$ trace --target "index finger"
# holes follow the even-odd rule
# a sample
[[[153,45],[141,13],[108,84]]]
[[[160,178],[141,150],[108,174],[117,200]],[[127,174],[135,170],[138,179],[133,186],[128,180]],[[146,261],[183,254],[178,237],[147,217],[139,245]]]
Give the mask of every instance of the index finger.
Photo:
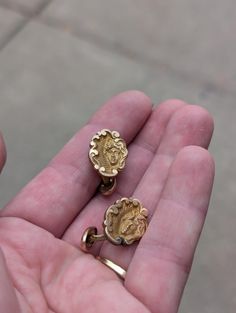
[[[98,131],[104,128],[109,128],[113,130],[117,130],[123,139],[128,143],[133,139],[142,127],[151,112],[152,108],[150,99],[145,95],[138,91],[128,91],[113,98],[100,108],[84,127],[78,132],[41,173],[28,184],[5,208],[1,213],[1,216],[9,216],[22,218],[51,232],[56,236],[61,236],[71,222],[93,195],[100,181],[99,177],[90,164],[88,158],[89,143],[93,135]]]

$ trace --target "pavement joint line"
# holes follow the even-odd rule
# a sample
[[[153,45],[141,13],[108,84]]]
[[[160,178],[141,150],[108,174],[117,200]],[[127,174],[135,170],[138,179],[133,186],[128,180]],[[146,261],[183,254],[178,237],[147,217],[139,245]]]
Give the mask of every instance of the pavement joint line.
[[[150,69],[150,76],[154,76],[154,66],[157,70],[161,69],[167,72],[170,72],[174,75],[178,76],[181,80],[185,80],[194,84],[206,86],[213,93],[222,93],[228,95],[229,93],[236,94],[235,91],[230,88],[225,88],[210,79],[211,78],[203,77],[199,78],[198,75],[191,75],[191,73],[182,70],[160,60],[153,59],[152,57],[144,57],[139,53],[137,51],[131,50],[120,45],[114,45],[108,40],[85,31],[78,31],[70,28],[66,28],[64,24],[50,19],[41,19],[40,16],[37,20],[37,22],[62,32],[70,35],[78,39],[86,42],[100,48],[104,50],[126,58],[126,59],[145,67]]]
[[[2,5],[1,3],[0,7],[2,7],[7,10],[12,11],[19,14],[23,17],[23,21],[19,22],[15,28],[9,34],[5,40],[4,39],[0,45],[0,52],[17,36],[28,24],[29,23],[44,11],[45,9],[53,0],[46,0],[37,7],[35,11],[31,14],[24,15],[20,10],[14,10],[10,7],[5,4],[6,5]]]
[[[0,45],[0,52],[29,24],[32,20],[36,21],[42,24],[68,34],[78,39],[86,42],[96,46],[106,51],[108,51],[132,61],[133,62],[150,69],[150,81],[152,80],[151,77],[155,75],[153,67],[161,69],[167,72],[170,72],[174,75],[179,76],[181,80],[185,80],[189,81],[194,84],[205,86],[213,93],[222,93],[228,95],[230,93],[235,95],[235,91],[230,88],[225,88],[210,79],[206,77],[199,78],[198,75],[192,75],[189,73],[166,63],[164,63],[151,57],[145,57],[140,53],[136,51],[130,49],[121,45],[113,45],[110,41],[98,36],[97,36],[90,32],[86,31],[79,31],[72,29],[65,28],[65,24],[51,19],[50,18],[44,19],[40,18],[40,15],[53,0],[46,0],[41,3],[32,14],[22,15],[23,13],[15,10],[14,11],[26,18],[23,21],[19,22],[17,26]],[[3,8],[13,11],[8,5],[4,4],[5,5],[0,4]]]
[[[23,28],[28,24],[28,20],[26,19],[22,20],[24,21],[19,22],[15,28],[16,29],[14,29],[10,32],[5,40],[2,40],[1,44],[0,45],[0,54],[2,50],[16,37],[18,33],[20,33]],[[0,56],[1,58],[1,54]]]
[[[24,9],[19,7],[18,5],[18,9],[8,5],[9,4],[4,3],[0,3],[0,8],[10,11],[12,11],[13,12],[24,16],[27,15],[24,11]]]
[[[31,13],[26,10],[21,4],[18,4],[10,5],[6,3],[0,3],[0,7],[19,14],[26,18],[31,18],[35,17],[43,12],[43,10],[54,0],[44,0],[43,2],[35,6],[35,9]]]

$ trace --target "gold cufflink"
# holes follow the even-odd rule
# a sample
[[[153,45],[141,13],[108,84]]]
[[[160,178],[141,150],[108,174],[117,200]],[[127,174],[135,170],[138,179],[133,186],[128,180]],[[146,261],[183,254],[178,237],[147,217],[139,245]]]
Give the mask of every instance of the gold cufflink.
[[[81,239],[81,249],[86,252],[91,248],[96,241],[100,241],[107,240],[115,245],[130,245],[134,242],[140,240],[144,234],[147,228],[148,224],[147,220],[148,214],[148,210],[142,206],[139,200],[130,198],[123,198],[118,200],[106,210],[103,225],[103,233],[98,235],[96,227],[90,227],[85,230]]]
[[[109,195],[115,190],[116,184],[116,177],[120,171],[124,168],[126,159],[128,154],[125,141],[121,137],[120,139],[120,134],[116,131],[111,131],[107,129],[104,129],[96,133],[96,134],[92,139],[90,146],[89,157],[93,165],[95,170],[99,173],[102,179],[102,182],[99,188],[101,193],[104,195]]]

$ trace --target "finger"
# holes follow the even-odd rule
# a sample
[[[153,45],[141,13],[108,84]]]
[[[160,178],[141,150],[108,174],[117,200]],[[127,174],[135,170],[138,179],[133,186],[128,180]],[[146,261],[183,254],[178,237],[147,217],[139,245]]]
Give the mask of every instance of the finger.
[[[2,251],[0,248],[0,304],[1,312],[8,313],[16,312],[20,312],[19,304],[17,300],[15,292],[13,288],[13,285],[10,278],[7,268],[4,256]]]
[[[153,159],[157,150],[159,147],[164,136],[165,132],[170,120],[175,112],[187,105],[185,102],[177,99],[171,99],[162,103],[158,106],[153,111],[145,125],[141,131],[129,147],[129,158],[125,169],[119,176],[117,181],[118,183],[117,190],[118,194],[122,195],[131,196]]]
[[[160,198],[161,193],[165,185],[170,166],[179,150],[188,145],[198,145],[206,148],[209,144],[212,135],[213,127],[213,122],[212,118],[206,110],[198,106],[192,105],[184,106],[173,115],[166,129],[166,131],[154,158],[148,169],[147,169],[140,182],[133,194],[133,197],[139,199],[149,211],[149,218],[150,220]],[[113,258],[113,260],[125,268],[127,268],[132,258],[137,245],[133,245],[125,249],[115,247],[107,243],[105,243],[100,253],[103,256],[107,258]]]
[[[80,244],[80,239],[84,230],[88,227],[92,225],[97,227],[99,231],[102,231],[102,222],[105,209],[114,201],[123,196],[131,196],[141,178],[145,172],[152,160],[165,132],[165,130],[174,112],[175,112],[187,104],[182,101],[173,98],[173,100],[169,100],[161,104],[154,109],[148,120],[143,128],[132,143],[128,146],[129,154],[124,171],[119,174],[117,181],[117,188],[115,193],[108,199],[98,195],[97,197],[92,200],[75,220],[65,233],[63,239],[78,247]],[[101,244],[97,244],[91,251],[96,255],[100,249]]]
[[[56,236],[60,236],[83,207],[93,195],[100,181],[98,176],[93,169],[88,159],[88,155],[89,143],[93,135],[99,130],[106,128],[117,130],[126,141],[130,142],[140,129],[151,112],[151,103],[149,98],[142,93],[137,91],[131,91],[120,94],[109,101],[94,115],[86,126],[77,134],[72,139],[44,170],[31,182],[22,191],[6,208],[1,215],[6,216],[14,216],[23,218],[51,232]]]
[[[212,117],[206,110],[199,106],[193,105],[189,105],[176,112],[168,126],[165,136],[157,152],[156,156],[137,187],[133,195],[133,196],[141,199],[145,206],[149,208],[149,213],[151,217],[156,207],[161,195],[161,193],[165,185],[170,167],[177,154],[183,147],[191,145],[199,146],[204,148],[208,148],[212,135],[214,127],[214,123]]]
[[[150,224],[136,251],[128,270],[127,277],[125,284],[128,290],[147,306],[153,312],[177,312],[177,310],[181,297],[191,266],[194,253],[203,225],[208,206],[213,183],[214,171],[214,163],[211,157],[207,151],[199,147],[194,146],[190,146],[181,150],[178,154],[171,168],[166,185]],[[145,288],[148,284],[149,288]]]
[[[6,150],[4,140],[2,135],[0,132],[0,172],[1,172],[5,164],[6,160]]]

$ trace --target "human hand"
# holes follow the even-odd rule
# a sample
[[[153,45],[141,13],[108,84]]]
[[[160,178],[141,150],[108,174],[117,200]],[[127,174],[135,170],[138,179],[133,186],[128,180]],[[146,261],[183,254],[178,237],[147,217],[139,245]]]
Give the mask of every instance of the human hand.
[[[205,219],[212,187],[214,172],[214,162],[206,149],[209,144],[213,129],[212,119],[204,109],[176,100],[169,100],[152,110],[150,99],[140,92],[130,90],[113,98],[99,110],[37,177],[32,180],[0,213],[0,246],[3,253],[0,253],[0,303],[1,313],[42,313],[46,312],[63,313],[93,312],[100,313],[108,312],[141,313],[176,313],[190,269],[195,249]],[[90,252],[110,259],[127,270],[126,280],[122,282],[114,272],[97,260],[90,254],[86,254],[79,249],[81,235],[87,226],[96,226],[100,231],[105,209],[116,200],[125,196],[138,198],[149,211],[149,227],[139,243],[128,247],[113,246],[109,243],[96,244]],[[88,155],[89,143],[93,135],[103,128],[117,130],[129,145],[129,154],[124,171],[118,175],[117,191],[111,197],[105,197],[94,192],[101,181],[89,162]],[[4,164],[4,148],[1,140],[0,149],[0,166]]]

